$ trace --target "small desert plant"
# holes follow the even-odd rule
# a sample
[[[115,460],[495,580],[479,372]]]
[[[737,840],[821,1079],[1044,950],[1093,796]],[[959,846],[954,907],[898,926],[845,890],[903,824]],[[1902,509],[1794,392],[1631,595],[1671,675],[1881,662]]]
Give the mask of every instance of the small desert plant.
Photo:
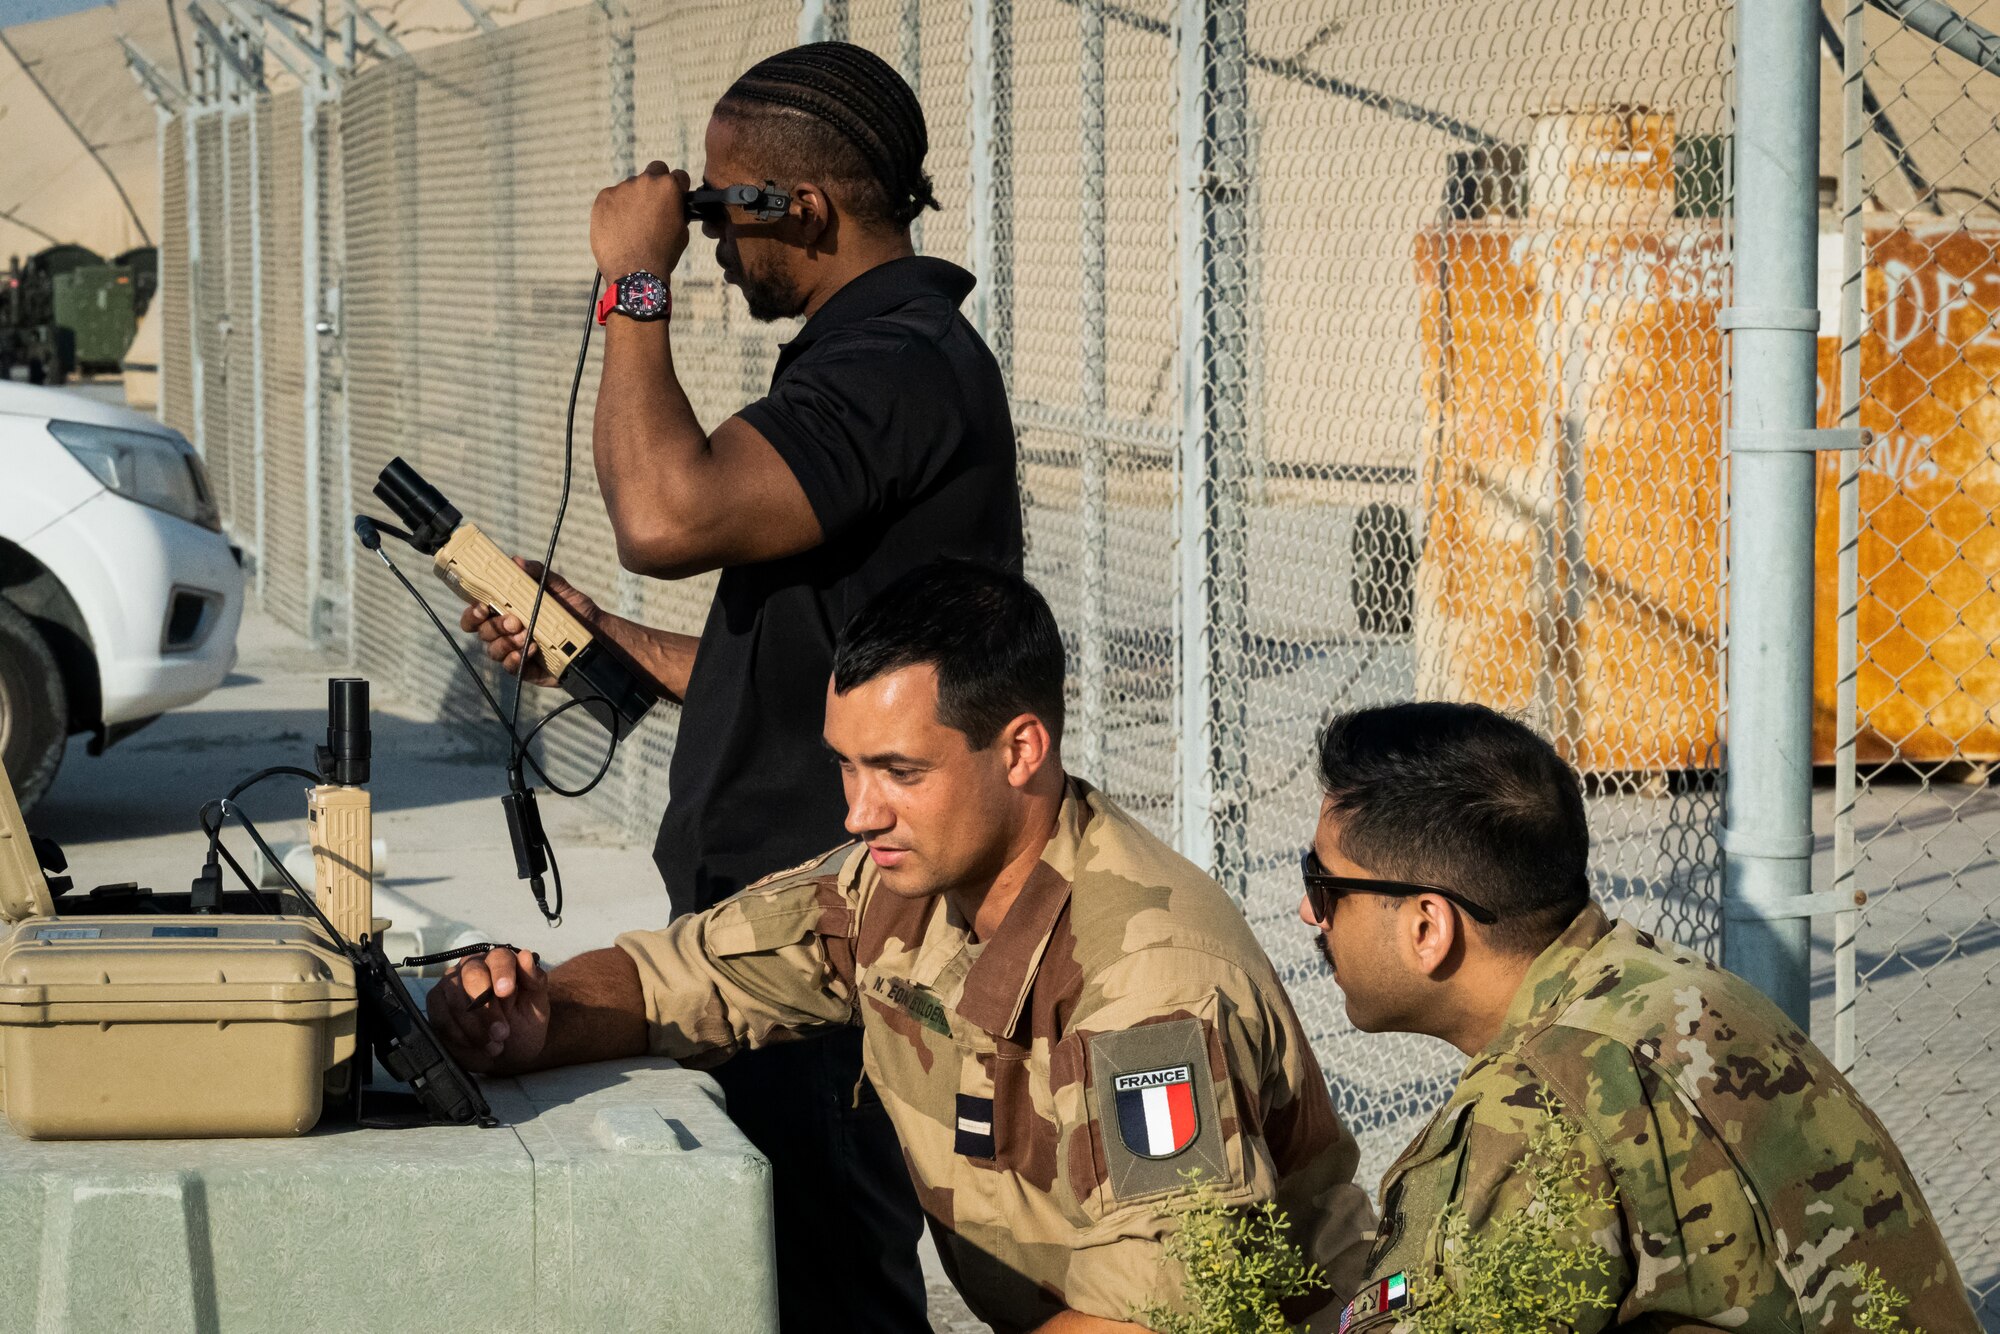
[[[1609,1275],[1610,1257],[1584,1236],[1587,1215],[1615,1207],[1609,1187],[1586,1191],[1584,1161],[1576,1146],[1584,1131],[1577,1122],[1560,1113],[1545,1093],[1542,1105],[1549,1116],[1530,1138],[1522,1162],[1533,1191],[1525,1206],[1495,1216],[1476,1233],[1460,1205],[1451,1205],[1438,1220],[1444,1259],[1442,1276],[1411,1275],[1412,1311],[1408,1322],[1415,1334],[1537,1334],[1574,1329],[1583,1314],[1605,1300],[1601,1282]]]
[[[1412,1276],[1411,1334],[1550,1334],[1575,1328],[1586,1313],[1611,1299],[1602,1289],[1610,1270],[1610,1256],[1586,1237],[1590,1216],[1616,1207],[1609,1187],[1586,1191],[1585,1163],[1576,1146],[1584,1131],[1576,1121],[1561,1113],[1545,1091],[1542,1104],[1548,1118],[1531,1137],[1522,1161],[1533,1190],[1526,1206],[1493,1218],[1476,1234],[1459,1206],[1449,1207],[1440,1218],[1445,1268],[1442,1277]],[[1873,1334],[1924,1334],[1904,1326],[1898,1314],[1909,1301],[1872,1266],[1858,1267],[1855,1328]]]
[[[1855,1271],[1859,1290],[1856,1299],[1857,1312],[1854,1322],[1855,1328],[1868,1334],[1925,1334],[1920,1327],[1904,1326],[1899,1313],[1909,1302],[1908,1296],[1891,1287],[1878,1268],[1860,1265]]]
[[[1184,1272],[1184,1310],[1153,1306],[1133,1313],[1132,1319],[1159,1334],[1291,1334],[1295,1327],[1282,1313],[1281,1301],[1322,1288],[1325,1280],[1316,1266],[1308,1264],[1287,1234],[1287,1216],[1271,1202],[1236,1208],[1223,1202],[1214,1187],[1189,1174],[1189,1193],[1176,1209],[1180,1217],[1178,1229],[1166,1242],[1166,1262],[1179,1264]]]
[[[1577,1327],[1588,1313],[1612,1300],[1605,1290],[1612,1258],[1587,1236],[1592,1216],[1617,1207],[1609,1187],[1588,1190],[1585,1162],[1577,1147],[1584,1130],[1543,1094],[1546,1119],[1530,1138],[1521,1162],[1532,1190],[1527,1201],[1474,1232],[1461,1206],[1448,1207],[1437,1221],[1444,1259],[1442,1275],[1410,1275],[1411,1306],[1399,1323],[1410,1334],[1559,1334]],[[1282,1314],[1282,1301],[1320,1289],[1326,1280],[1289,1239],[1286,1216],[1271,1203],[1234,1208],[1191,1173],[1188,1194],[1177,1206],[1181,1224],[1165,1245],[1166,1259],[1184,1271],[1183,1310],[1154,1306],[1133,1312],[1130,1318],[1159,1334],[1292,1334],[1296,1327]],[[1855,1328],[1868,1334],[1925,1334],[1900,1319],[1909,1299],[1872,1266],[1856,1267]]]

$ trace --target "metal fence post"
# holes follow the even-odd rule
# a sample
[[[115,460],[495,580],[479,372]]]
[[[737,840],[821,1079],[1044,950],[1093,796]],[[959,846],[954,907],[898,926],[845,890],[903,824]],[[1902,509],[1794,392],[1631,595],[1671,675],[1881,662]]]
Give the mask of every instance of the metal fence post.
[[[922,0],[904,0],[899,23],[899,47],[898,68],[915,95],[921,98],[922,34]],[[923,252],[923,218],[921,214],[911,224],[912,242],[919,254]]]
[[[848,28],[846,0],[802,0],[798,29],[798,39],[801,44],[825,41],[846,41]]]
[[[190,384],[192,443],[204,461],[208,456],[205,426],[205,375],[200,326],[201,269],[203,261],[200,221],[200,156],[196,126],[201,114],[206,108],[203,96],[193,95],[182,123],[186,179],[188,293],[187,297],[189,350],[191,367]]]
[[[1859,533],[1861,456],[1857,450],[1842,455],[1839,482],[1837,669],[1833,891],[1851,897],[1857,883],[1858,843],[1855,826],[1857,801]],[[1863,139],[1867,128],[1864,71],[1867,58],[1863,0],[1846,0],[1844,21],[1841,193],[1843,246],[1839,368],[1840,425],[1858,428],[1861,392],[1860,342],[1863,317]],[[1837,1069],[1851,1073],[1855,1062],[1859,914],[1847,910],[1834,916],[1834,1005],[1832,1054]]]
[[[266,517],[267,503],[266,416],[264,362],[261,186],[263,177],[258,130],[258,90],[245,89],[247,104],[242,114],[247,118],[249,180],[248,203],[250,246],[250,305],[252,436],[251,441],[253,526],[257,555],[255,576],[258,605],[265,604],[270,564]]]
[[[610,179],[620,180],[636,174],[636,59],[635,30],[631,12],[623,0],[600,0],[607,20],[606,32],[610,59]],[[635,761],[624,764],[620,821],[630,836],[643,839],[658,824],[659,812],[648,803],[647,767]],[[644,594],[642,578],[619,564],[613,583],[614,606],[618,615],[635,618],[642,615]]]
[[[979,282],[972,295],[971,321],[992,349],[1008,387],[1012,387],[1012,284],[1011,203],[1012,73],[1012,0],[970,0],[970,45],[969,90],[971,130],[970,268]]]
[[[1106,638],[1105,597],[1108,514],[1107,442],[1102,432],[1108,404],[1106,354],[1106,238],[1104,181],[1106,168],[1105,0],[1083,0],[1079,10],[1082,28],[1082,147],[1081,180],[1084,196],[1081,212],[1082,334],[1081,396],[1086,422],[1080,441],[1081,457],[1079,511],[1081,550],[1079,637],[1080,743],[1077,750],[1077,769],[1095,783],[1104,783]]]
[[[1827,447],[1815,432],[1817,155],[1820,61],[1815,0],[1760,0],[1737,8],[1738,44],[1734,306],[1722,313],[1730,338],[1733,428],[1728,434],[1730,477],[1730,584],[1723,947],[1725,966],[1759,986],[1802,1028],[1809,1022],[1810,940],[1812,823],[1811,723],[1815,448]]]
[[[243,493],[254,481],[254,470],[247,469],[243,439],[246,426],[236,411],[240,380],[247,367],[239,349],[242,339],[252,336],[250,321],[239,319],[246,286],[235,241],[235,219],[241,204],[241,185],[234,160],[232,122],[242,116],[240,91],[245,81],[237,74],[225,73],[217,140],[220,163],[221,201],[219,235],[223,276],[221,311],[225,331],[218,347],[222,360],[223,413],[228,502],[225,529],[245,552],[246,599],[261,603],[263,554],[257,543],[254,500]]]
[[[323,506],[320,433],[322,428],[320,322],[321,261],[320,256],[319,84],[309,79],[302,82],[300,105],[301,165],[301,257],[300,280],[302,300],[303,487],[305,492],[305,621],[311,643],[322,643],[322,618],[320,613]]]
[[[1247,37],[1244,0],[1178,0],[1177,119],[1180,302],[1179,361],[1180,418],[1178,507],[1179,779],[1177,785],[1181,850],[1239,895],[1247,890],[1247,831],[1241,795],[1247,783],[1247,702],[1242,660],[1247,622],[1245,463],[1247,388],[1243,305],[1249,300],[1247,186],[1242,170],[1248,143]]]

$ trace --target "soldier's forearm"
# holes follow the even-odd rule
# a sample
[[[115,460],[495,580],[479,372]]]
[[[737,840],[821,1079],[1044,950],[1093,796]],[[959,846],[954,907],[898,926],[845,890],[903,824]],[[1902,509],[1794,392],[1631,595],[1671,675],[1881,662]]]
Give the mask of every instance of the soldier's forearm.
[[[548,1037],[540,1058],[532,1064],[537,1069],[646,1055],[648,1046],[644,997],[637,969],[625,951],[614,947],[584,953],[549,971],[550,1013]]]
[[[610,613],[601,613],[596,627],[616,643],[674,701],[685,699],[699,641],[695,637],[650,626]]]

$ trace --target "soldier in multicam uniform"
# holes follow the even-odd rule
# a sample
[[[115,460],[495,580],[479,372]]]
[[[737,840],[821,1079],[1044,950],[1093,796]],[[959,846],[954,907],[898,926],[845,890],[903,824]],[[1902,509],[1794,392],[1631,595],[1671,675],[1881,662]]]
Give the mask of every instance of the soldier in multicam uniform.
[[[1977,1329],[1961,1280],[1912,1175],[1885,1130],[1811,1041],[1748,984],[1679,948],[1607,917],[1588,895],[1588,828],[1577,777],[1542,738],[1477,705],[1406,704],[1336,717],[1320,737],[1323,808],[1306,864],[1302,917],[1314,925],[1357,1028],[1436,1035],[1472,1057],[1453,1095],[1388,1172],[1367,1280],[1341,1316],[1341,1330],[1387,1334],[1454,1283],[1442,1212],[1457,1210],[1475,1237],[1533,1202],[1526,1147],[1554,1115],[1577,1127],[1578,1193],[1610,1203],[1585,1209],[1574,1244],[1607,1250],[1609,1271],[1577,1330],[1854,1331],[1870,1266],[1907,1299],[1902,1326],[1940,1334]]]
[[[1290,1313],[1328,1328],[1359,1279],[1373,1217],[1353,1179],[1358,1157],[1284,990],[1238,909],[1219,886],[1059,763],[1064,650],[1043,598],[1017,577],[957,562],[918,569],[872,601],[842,634],[828,695],[824,737],[839,762],[855,841],[661,930],[637,932],[544,973],[530,955],[499,951],[462,965],[433,991],[429,1008],[446,1042],[474,1070],[511,1071],[652,1052],[704,1067],[745,1049],[859,1025],[869,1082],[885,1102],[950,1276],[975,1312],[1001,1332],[1120,1330],[1142,1308],[1179,1301],[1179,1274],[1162,1260],[1192,1171],[1234,1203],[1274,1202],[1288,1215],[1293,1239],[1329,1280]]]

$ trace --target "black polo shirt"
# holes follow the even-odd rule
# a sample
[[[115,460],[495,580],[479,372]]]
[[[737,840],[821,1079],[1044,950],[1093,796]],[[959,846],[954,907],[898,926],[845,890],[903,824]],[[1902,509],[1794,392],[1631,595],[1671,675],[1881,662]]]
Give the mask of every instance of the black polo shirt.
[[[771,441],[793,472],[820,522],[825,542],[802,555],[722,571],[694,664],[670,771],[670,796],[654,852],[676,914],[706,908],[758,879],[844,842],[845,803],[837,766],[821,741],[825,694],[836,636],[849,617],[898,576],[941,555],[963,556],[1021,569],[1023,545],[1015,440],[1002,377],[992,353],[957,309],[974,284],[972,275],[945,261],[917,256],[888,262],[857,277],[834,294],[780,352],[768,395],[738,414]]]

